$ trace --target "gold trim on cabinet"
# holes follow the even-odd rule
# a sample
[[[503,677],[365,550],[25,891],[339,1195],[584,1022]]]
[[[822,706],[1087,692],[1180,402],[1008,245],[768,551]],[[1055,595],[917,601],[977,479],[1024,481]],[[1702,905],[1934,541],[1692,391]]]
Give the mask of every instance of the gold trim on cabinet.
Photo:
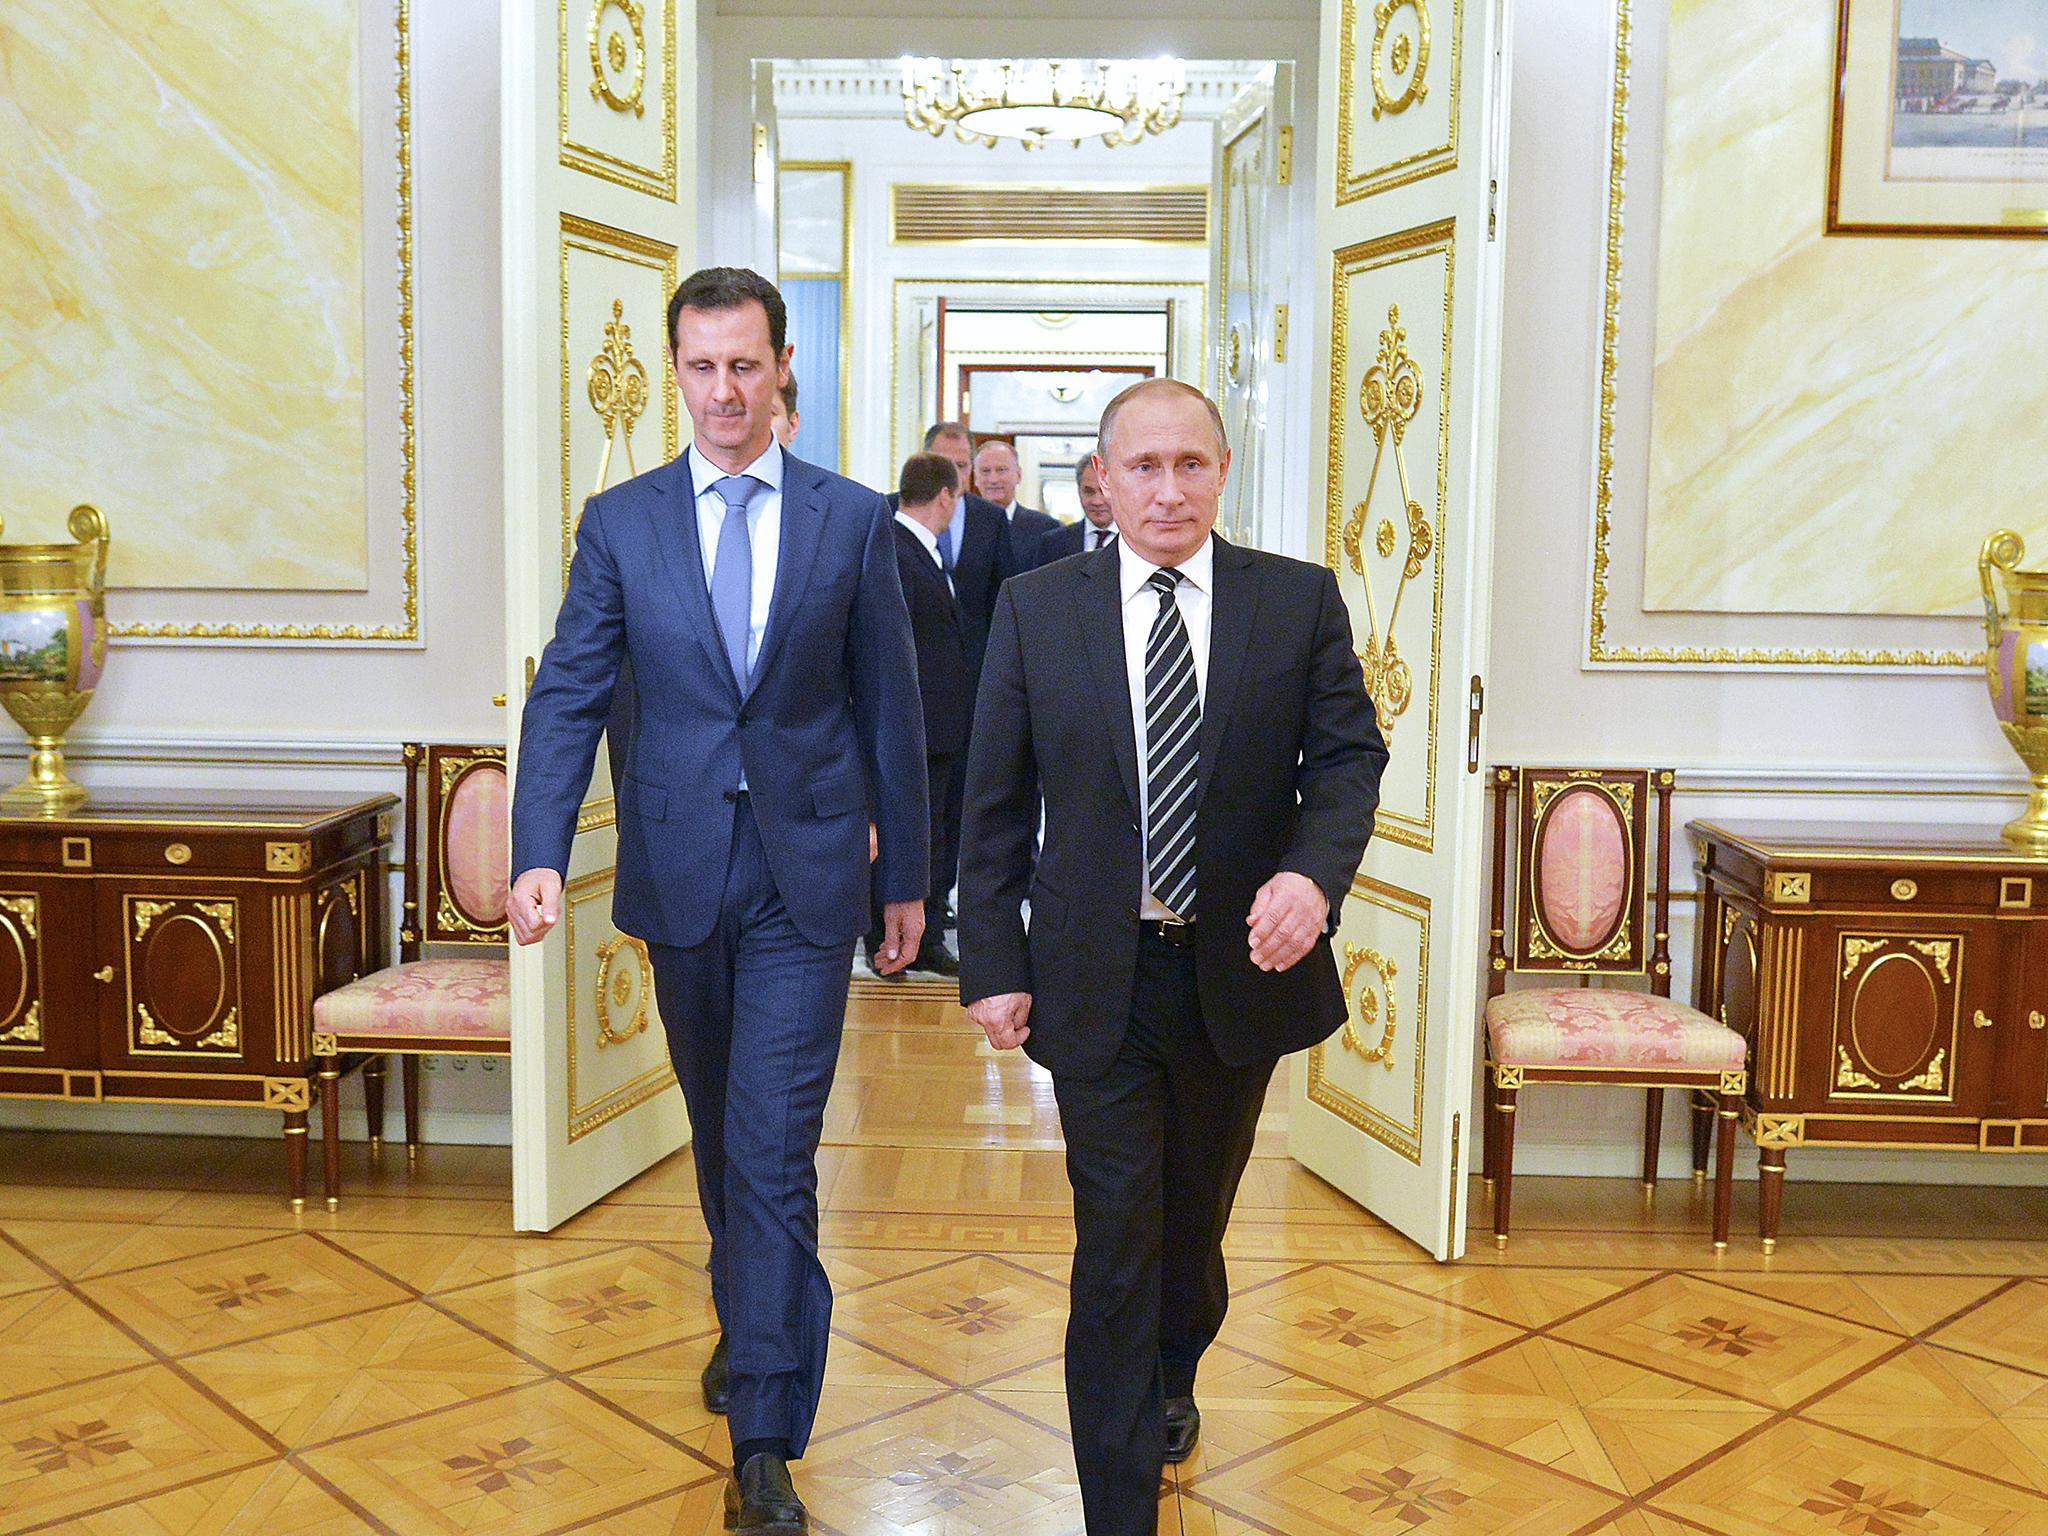
[[[410,0],[395,0],[395,112],[398,329],[400,336],[401,516],[404,584],[402,625],[227,623],[109,623],[108,634],[117,639],[277,640],[382,643],[420,639],[420,605],[418,562],[415,368],[412,121]]]
[[[570,82],[568,0],[558,0],[558,163],[564,167],[673,204],[678,186],[676,12],[675,0],[655,0],[662,7],[662,77],[661,164],[656,168],[579,143],[571,137],[569,125]],[[619,0],[592,0],[591,32],[593,50],[599,14]]]
[[[2033,898],[2032,881],[2031,877],[2001,877],[1999,903],[2000,909],[2026,908],[2031,906]]]
[[[265,857],[266,873],[302,873],[312,866],[312,849],[309,841],[274,841],[266,844]]]
[[[1812,879],[1810,871],[1774,871],[1768,877],[1766,894],[1769,901],[1787,904],[1810,904],[1812,900]]]
[[[1462,64],[1462,21],[1464,0],[1452,0],[1448,131],[1444,142],[1359,173],[1352,168],[1358,137],[1352,106],[1356,88],[1360,0],[1343,0],[1339,22],[1339,58],[1337,96],[1336,206],[1342,207],[1357,200],[1457,168]],[[1376,9],[1391,12],[1398,5],[1415,4],[1418,15],[1425,16],[1422,0],[1381,0]],[[1375,77],[1379,74],[1376,59],[1371,63]],[[1376,104],[1375,120],[1382,115]]]
[[[21,966],[21,984],[16,997],[0,1014],[0,1046],[18,1050],[38,1050],[42,1044],[41,1007],[45,985],[39,936],[39,896],[33,892],[0,894],[0,927],[14,944]]]
[[[1375,818],[1376,836],[1428,853],[1433,850],[1439,738],[1445,521],[1447,515],[1450,438],[1456,223],[1454,217],[1381,236],[1333,252],[1329,428],[1324,530],[1324,564],[1341,572],[1340,556],[1349,555],[1362,581],[1363,546],[1348,527],[1350,515],[1344,509],[1344,427],[1352,404],[1347,387],[1349,280],[1387,266],[1441,254],[1445,266],[1442,355],[1437,383],[1440,405],[1436,450],[1436,508],[1434,522],[1417,525],[1417,506],[1402,485],[1411,545],[1403,557],[1401,590],[1407,584],[1409,568],[1418,557],[1433,567],[1429,701],[1423,814],[1419,820],[1381,803]],[[1376,656],[1381,652],[1376,614],[1370,629]],[[1385,633],[1390,648],[1395,613],[1390,609]],[[1358,409],[1369,424],[1362,380]],[[1369,678],[1372,667],[1360,656]]]

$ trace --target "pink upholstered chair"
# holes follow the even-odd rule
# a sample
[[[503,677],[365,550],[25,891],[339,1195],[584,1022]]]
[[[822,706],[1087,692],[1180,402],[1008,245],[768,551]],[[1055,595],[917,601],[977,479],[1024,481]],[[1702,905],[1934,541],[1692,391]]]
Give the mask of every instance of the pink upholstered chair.
[[[1746,1044],[1737,1032],[1670,996],[1669,871],[1673,774],[1670,770],[1497,767],[1494,771],[1492,926],[1484,1030],[1487,1050],[1485,1175],[1493,1190],[1495,1240],[1504,1246],[1509,1233],[1515,1117],[1520,1089],[1543,1081],[1646,1089],[1643,1179],[1654,1190],[1664,1089],[1677,1087],[1692,1093],[1694,1176],[1703,1180],[1712,1133],[1718,1120],[1713,1213],[1713,1245],[1722,1249],[1728,1241],[1734,1128],[1746,1081]],[[1546,974],[1573,984],[1507,991],[1510,972]],[[1649,991],[1593,985],[1595,979],[1646,977]],[[1654,794],[1657,825],[1653,861],[1647,821]],[[1515,898],[1511,906],[1506,889],[1513,870]]]
[[[354,981],[315,1000],[312,1051],[320,1060],[326,1196],[330,1209],[339,1205],[339,1081],[358,1064],[363,1072],[371,1145],[382,1144],[385,1057],[398,1056],[402,1063],[405,1137],[409,1160],[418,1158],[419,1141],[419,1061],[423,1054],[509,1055],[508,863],[508,787],[503,746],[405,745],[407,848],[403,869],[404,903],[400,934],[401,963]],[[458,958],[426,958],[425,946],[472,946],[476,953]]]

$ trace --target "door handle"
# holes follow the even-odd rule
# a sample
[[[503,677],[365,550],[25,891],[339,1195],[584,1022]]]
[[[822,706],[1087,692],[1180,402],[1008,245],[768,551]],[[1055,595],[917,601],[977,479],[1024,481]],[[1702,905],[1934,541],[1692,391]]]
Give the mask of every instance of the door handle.
[[[1981,1030],[1993,1027],[1994,1021],[1980,1009],[1974,1011],[1972,1022],[1973,1027]]]
[[[2028,1026],[2030,1030],[2041,1031],[2048,1028],[2048,1016],[2039,1010],[2031,1010],[2028,1015]]]
[[[93,973],[93,979],[103,984],[110,984],[114,981],[115,971],[113,965],[109,964],[103,966]]]
[[[507,695],[502,692],[493,695],[491,702],[494,708],[503,708],[507,707]]]

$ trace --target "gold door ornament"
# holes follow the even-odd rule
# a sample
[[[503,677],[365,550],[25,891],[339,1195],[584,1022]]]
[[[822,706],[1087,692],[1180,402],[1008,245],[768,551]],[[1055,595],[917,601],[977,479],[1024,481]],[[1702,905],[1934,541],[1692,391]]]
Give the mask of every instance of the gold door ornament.
[[[1370,56],[1370,73],[1374,97],[1373,118],[1400,113],[1425,99],[1427,92],[1426,76],[1431,44],[1431,22],[1426,0],[1379,0],[1374,9],[1375,31]],[[1391,48],[1388,40],[1395,16],[1403,9],[1414,11],[1415,33],[1404,31],[1393,34]],[[1406,82],[1398,92],[1389,89],[1388,78]]]
[[[2048,571],[2018,569],[2026,551],[2020,534],[2003,528],[1988,536],[1980,549],[1979,570],[1985,608],[1987,680],[1995,716],[2005,736],[2028,770],[2031,790],[2026,810],[2002,830],[2007,840],[2034,853],[2048,853]]]
[[[645,116],[644,88],[647,62],[643,0],[599,0],[593,5],[588,30],[589,54],[593,77],[590,87],[592,97],[616,112]],[[608,28],[607,21],[615,11],[619,20]]]
[[[1382,731],[1391,738],[1394,718],[1405,712],[1413,697],[1413,671],[1399,653],[1394,628],[1405,589],[1424,569],[1434,551],[1434,536],[1422,505],[1412,494],[1403,448],[1405,432],[1420,410],[1425,384],[1409,350],[1398,304],[1389,304],[1387,326],[1380,332],[1378,357],[1362,378],[1358,407],[1375,440],[1375,456],[1364,497],[1352,509],[1342,534],[1344,552],[1363,583],[1370,635],[1360,658]],[[1363,554],[1363,535],[1377,482],[1390,447],[1404,509],[1407,545],[1384,625],[1380,619],[1374,583]],[[1391,518],[1382,520],[1375,534],[1375,551],[1383,558],[1392,558],[1400,536]]]
[[[649,1001],[653,997],[654,981],[649,955],[642,941],[625,934],[616,934],[598,945],[595,987],[598,1030],[596,1049],[622,1044],[649,1028]],[[623,963],[628,958],[637,960],[637,967]]]
[[[1354,1006],[1348,1009],[1342,1033],[1342,1046],[1369,1063],[1379,1062],[1387,1071],[1393,1071],[1392,1049],[1397,1029],[1396,999],[1393,984],[1397,973],[1394,962],[1374,949],[1346,943],[1343,988],[1349,999],[1359,970],[1368,963],[1379,978],[1379,988],[1366,987],[1357,993]],[[1384,1020],[1378,1042],[1368,1046],[1357,1026],[1361,1021],[1369,1028],[1380,1023],[1381,996],[1384,1000]]]
[[[586,386],[589,402],[604,426],[605,442],[592,495],[602,492],[608,484],[610,460],[615,442],[623,440],[629,476],[635,472],[630,434],[649,401],[648,373],[633,351],[630,326],[623,321],[623,302],[614,298],[611,320],[606,323],[604,345],[588,364]]]

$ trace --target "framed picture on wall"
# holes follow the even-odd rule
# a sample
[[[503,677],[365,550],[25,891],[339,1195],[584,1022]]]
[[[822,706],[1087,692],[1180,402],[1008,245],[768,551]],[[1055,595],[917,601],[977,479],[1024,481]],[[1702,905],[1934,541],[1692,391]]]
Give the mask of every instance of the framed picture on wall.
[[[1830,141],[1826,232],[1831,235],[2048,236],[2048,0],[1839,0],[1835,90]]]

